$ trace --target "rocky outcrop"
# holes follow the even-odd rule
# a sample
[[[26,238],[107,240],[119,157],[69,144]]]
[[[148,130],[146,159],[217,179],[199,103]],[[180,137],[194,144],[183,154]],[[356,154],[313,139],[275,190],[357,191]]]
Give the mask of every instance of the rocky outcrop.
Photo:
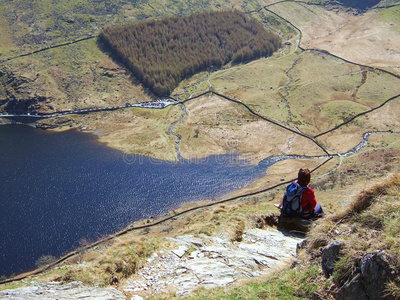
[[[5,300],[52,300],[56,299],[61,300],[83,299],[100,300],[126,300],[125,294],[113,288],[86,287],[81,282],[73,282],[66,284],[62,284],[58,282],[49,282],[51,283],[42,284],[34,286],[2,291],[0,291],[0,299]]]
[[[321,257],[322,255],[322,260],[321,265],[325,276],[328,277],[333,273],[334,268],[334,264],[338,259],[339,254],[340,250],[344,245],[343,243],[336,241],[327,246],[322,252]]]
[[[62,300],[89,299],[103,300],[110,299],[140,299],[147,296],[167,292],[172,292],[179,296],[188,294],[195,289],[200,287],[209,288],[228,285],[238,280],[259,277],[286,265],[295,258],[297,244],[303,240],[302,236],[296,235],[270,228],[266,229],[247,229],[243,234],[242,242],[232,242],[225,236],[219,236],[215,237],[203,235],[196,236],[190,235],[180,236],[168,239],[176,245],[171,250],[154,253],[147,261],[146,266],[124,282],[120,282],[118,287],[119,291],[113,288],[85,287],[81,282],[74,282],[66,284],[55,282],[10,290],[0,291],[0,299],[4,300],[25,299],[29,300],[58,299]]]
[[[374,252],[365,254],[361,260],[359,268],[351,278],[347,280],[345,284],[339,289],[335,295],[335,299],[340,300],[351,300],[387,299],[391,299],[390,295],[385,295],[384,291],[385,289],[385,285],[389,280],[393,280],[398,275],[391,269],[390,258],[385,251],[376,251]]]
[[[241,279],[252,278],[263,275],[285,264],[295,256],[297,244],[302,241],[301,237],[273,229],[264,230],[260,229],[249,229],[244,232],[242,241],[233,243],[222,237],[213,237],[202,235],[196,237],[189,235],[178,237],[170,240],[177,244],[177,248],[167,252],[156,253],[150,258],[147,266],[139,271],[136,275],[129,279],[123,290],[129,295],[137,294],[144,295],[173,291],[178,295],[184,295],[199,287],[210,288],[227,285]]]
[[[377,251],[365,254],[357,265],[347,281],[343,283],[338,282],[337,292],[333,296],[338,300],[350,300],[391,299],[390,297],[385,297],[384,291],[387,283],[395,278],[395,271],[391,268],[390,257],[385,251]],[[326,278],[330,277],[333,273],[335,268],[335,263],[339,258],[340,254],[340,250],[344,247],[344,243],[335,241],[322,250],[321,257],[321,266]]]
[[[47,129],[52,129],[64,127],[72,127],[78,124],[77,123],[77,122],[72,119],[70,119],[63,117],[59,117],[57,118],[50,118],[41,120],[36,122],[35,125],[38,128],[46,130]]]
[[[0,72],[0,109],[1,109],[10,113],[16,113],[18,114],[32,112],[41,112],[45,113],[53,110],[51,103],[54,99],[47,97],[47,92],[44,90],[43,85],[38,82],[39,74],[23,75],[15,71],[3,68]]]

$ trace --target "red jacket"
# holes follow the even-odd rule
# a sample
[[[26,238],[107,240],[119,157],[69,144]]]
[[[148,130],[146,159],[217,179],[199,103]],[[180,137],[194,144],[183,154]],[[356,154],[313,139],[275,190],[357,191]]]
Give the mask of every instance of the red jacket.
[[[317,204],[316,198],[314,193],[313,189],[309,188],[305,188],[303,192],[301,201],[302,207],[304,212],[314,212],[315,208]]]

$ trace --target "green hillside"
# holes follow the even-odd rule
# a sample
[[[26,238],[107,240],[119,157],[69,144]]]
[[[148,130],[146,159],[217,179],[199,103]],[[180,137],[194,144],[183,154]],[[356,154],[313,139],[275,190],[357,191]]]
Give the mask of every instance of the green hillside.
[[[400,217],[400,177],[396,175],[374,184],[354,198],[350,206],[318,222],[298,248],[298,259],[287,269],[264,280],[257,280],[240,286],[226,289],[202,290],[192,295],[189,299],[322,299],[379,299],[394,300],[400,298],[400,239],[399,235]],[[151,299],[176,299],[176,297],[154,297]],[[329,246],[337,249],[330,254],[326,254]]]

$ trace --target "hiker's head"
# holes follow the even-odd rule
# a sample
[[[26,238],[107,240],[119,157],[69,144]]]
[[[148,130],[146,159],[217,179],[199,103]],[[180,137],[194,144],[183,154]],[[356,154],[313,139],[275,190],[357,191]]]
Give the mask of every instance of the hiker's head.
[[[311,176],[310,172],[308,168],[301,168],[298,173],[298,183],[301,185],[308,185],[310,182]]]

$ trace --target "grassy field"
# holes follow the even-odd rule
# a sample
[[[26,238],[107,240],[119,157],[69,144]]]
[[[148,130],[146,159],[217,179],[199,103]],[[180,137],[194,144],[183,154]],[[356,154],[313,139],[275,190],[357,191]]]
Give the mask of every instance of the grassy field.
[[[399,121],[396,113],[400,107],[399,101],[394,100],[380,109],[356,119],[355,121],[336,130],[320,137],[317,139],[329,148],[337,151],[343,153],[353,148],[361,141],[363,133],[368,129],[368,131],[387,131],[392,130],[396,131],[399,127]],[[393,138],[398,140],[398,136],[394,135]],[[385,117],[381,118],[383,114]]]
[[[186,104],[188,115],[181,123],[177,124],[176,131],[182,138],[181,145],[181,154],[186,158],[207,156],[215,153],[219,154],[230,153],[241,153],[243,158],[248,158],[256,163],[268,157],[279,155],[280,153],[306,155],[322,155],[323,151],[310,140],[290,132],[255,116],[242,106],[217,97],[203,97],[189,102]]]

